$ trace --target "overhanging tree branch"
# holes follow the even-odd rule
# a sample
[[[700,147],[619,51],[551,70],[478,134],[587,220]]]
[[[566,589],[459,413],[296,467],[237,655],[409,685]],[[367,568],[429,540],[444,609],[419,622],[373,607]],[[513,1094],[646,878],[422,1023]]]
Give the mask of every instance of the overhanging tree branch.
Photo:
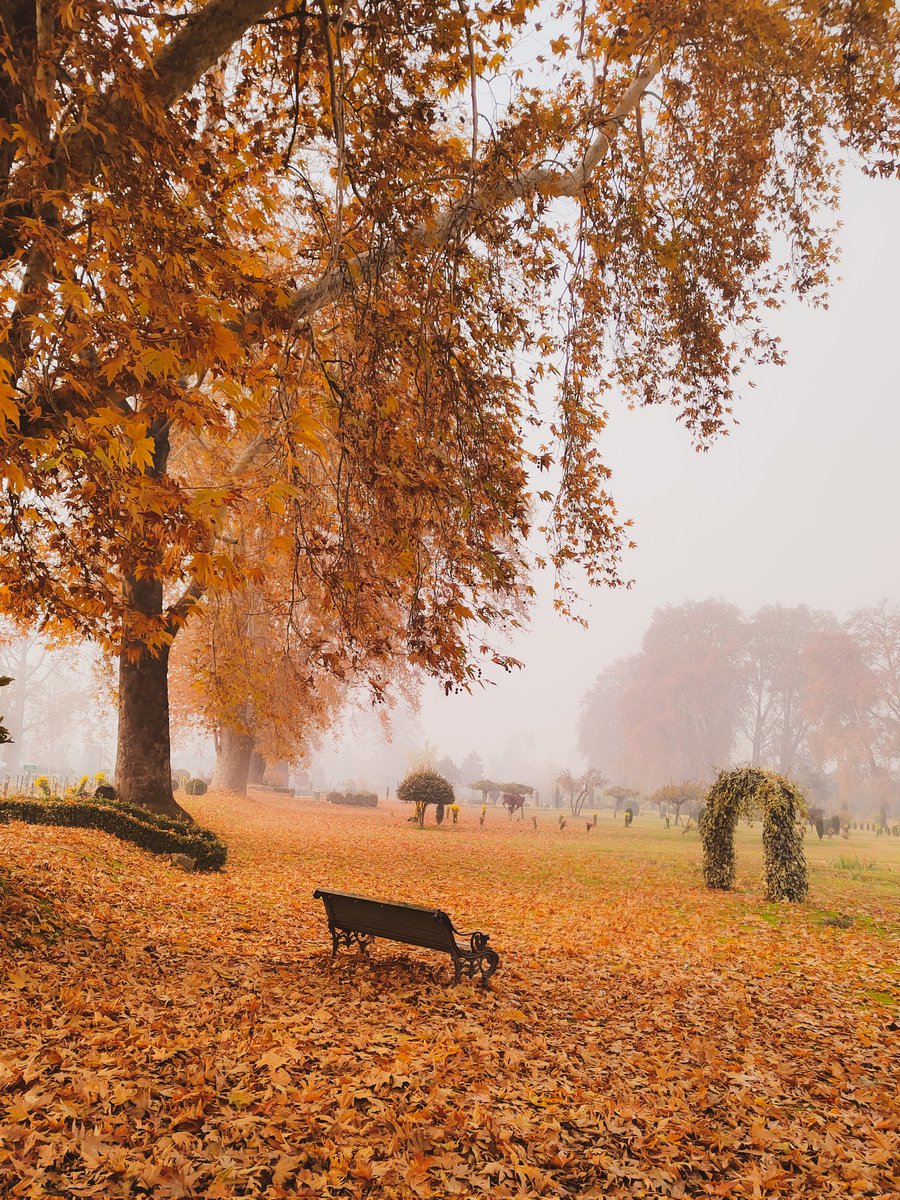
[[[165,45],[151,65],[138,75],[139,83],[166,108],[192,88],[247,30],[274,8],[279,0],[211,0],[188,18],[175,36]],[[77,125],[59,134],[52,147],[48,185],[53,192],[63,192],[73,172],[89,181],[96,173],[108,131],[125,125],[134,109],[134,99],[114,87],[89,108]],[[0,344],[0,354],[12,363],[14,377],[21,371],[29,339],[27,323],[39,308],[39,291],[55,275],[55,264],[43,243],[34,241],[28,254],[23,280],[6,344]],[[61,218],[61,210],[54,204],[44,204],[40,213],[46,227],[57,228]]]
[[[174,636],[183,624],[192,609],[203,596],[208,587],[195,579],[187,585],[179,597],[167,609],[167,623],[170,633]],[[220,481],[219,487],[226,481],[236,480],[250,470],[263,450],[272,444],[270,437],[264,433],[259,433],[242,451],[228,470],[224,480]],[[209,541],[208,550],[213,550],[219,538],[214,534]]]
[[[501,210],[519,201],[539,195],[565,197],[575,197],[582,194],[609,150],[621,124],[636,108],[654,80],[672,57],[674,48],[658,53],[629,85],[611,114],[603,120],[594,139],[579,164],[568,171],[544,167],[533,168],[490,188],[476,189],[463,200],[449,207],[432,220],[414,227],[402,245],[396,241],[389,242],[375,255],[371,250],[354,257],[352,267],[346,262],[335,265],[313,283],[297,289],[286,311],[295,325],[302,325],[316,313],[334,303],[360,282],[369,282],[377,263],[379,270],[403,249],[415,248],[426,249],[446,245],[464,221],[471,217]]]
[[[258,23],[277,4],[279,0],[211,0],[192,15],[160,53],[154,64],[155,79],[150,86],[166,108],[191,89],[212,65],[252,26]]]

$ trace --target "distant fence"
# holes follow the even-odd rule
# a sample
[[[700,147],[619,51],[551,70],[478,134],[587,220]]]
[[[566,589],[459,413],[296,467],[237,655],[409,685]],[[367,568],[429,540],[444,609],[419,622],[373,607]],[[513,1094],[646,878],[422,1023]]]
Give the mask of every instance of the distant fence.
[[[14,775],[10,774],[3,775],[2,796],[12,795],[33,796],[38,793],[43,794],[44,789],[36,787],[36,779],[45,778],[51,795],[64,795],[69,787],[79,784],[84,775],[58,775],[37,771],[35,772],[25,772]],[[93,776],[89,775],[88,791],[92,793],[96,785]]]

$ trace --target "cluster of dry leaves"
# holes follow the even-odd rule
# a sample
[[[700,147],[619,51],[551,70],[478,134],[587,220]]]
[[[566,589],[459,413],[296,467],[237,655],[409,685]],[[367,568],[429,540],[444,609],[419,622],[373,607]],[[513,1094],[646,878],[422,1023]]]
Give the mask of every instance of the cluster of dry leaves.
[[[13,1197],[500,1197],[896,1197],[899,1125],[897,1016],[889,1001],[899,933],[883,903],[861,895],[849,930],[824,925],[813,874],[810,904],[776,909],[761,902],[761,880],[747,876],[733,895],[703,891],[696,868],[608,832],[562,836],[549,820],[536,831],[492,812],[483,831],[467,809],[458,828],[417,830],[398,809],[348,810],[272,797],[237,801],[213,795],[191,804],[202,820],[225,833],[233,850],[225,874],[195,877],[98,833],[13,826],[0,828],[3,946],[0,1084],[0,1194]],[[487,929],[502,958],[492,991],[449,986],[449,959],[380,942],[367,959],[343,951],[332,966],[323,912],[311,893],[318,884],[446,907],[459,927]]]

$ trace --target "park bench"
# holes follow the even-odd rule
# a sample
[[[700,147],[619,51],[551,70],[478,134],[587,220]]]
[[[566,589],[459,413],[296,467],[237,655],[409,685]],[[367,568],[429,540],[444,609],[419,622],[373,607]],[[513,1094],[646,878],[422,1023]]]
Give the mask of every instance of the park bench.
[[[499,966],[499,955],[488,946],[489,935],[479,932],[464,934],[454,928],[449,916],[441,910],[404,903],[395,903],[358,895],[316,889],[313,897],[323,900],[332,939],[332,959],[341,945],[350,948],[355,944],[364,952],[373,939],[380,938],[448,953],[454,964],[454,984],[458,983],[464,973],[469,979],[479,974],[484,987]]]

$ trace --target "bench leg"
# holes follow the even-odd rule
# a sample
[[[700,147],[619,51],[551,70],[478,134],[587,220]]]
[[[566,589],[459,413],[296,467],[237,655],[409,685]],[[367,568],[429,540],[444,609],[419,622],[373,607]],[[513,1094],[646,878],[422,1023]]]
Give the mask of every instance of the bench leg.
[[[338,947],[343,946],[348,949],[352,949],[355,944],[361,953],[366,953],[369,944],[374,940],[372,936],[351,931],[344,930],[332,927],[330,931],[332,939],[332,959],[335,957]]]
[[[455,970],[453,984],[456,985],[460,980],[463,973],[470,979],[480,974],[482,987],[488,988],[490,979],[499,967],[499,955],[493,949],[486,949],[475,952],[461,952],[454,959]]]

